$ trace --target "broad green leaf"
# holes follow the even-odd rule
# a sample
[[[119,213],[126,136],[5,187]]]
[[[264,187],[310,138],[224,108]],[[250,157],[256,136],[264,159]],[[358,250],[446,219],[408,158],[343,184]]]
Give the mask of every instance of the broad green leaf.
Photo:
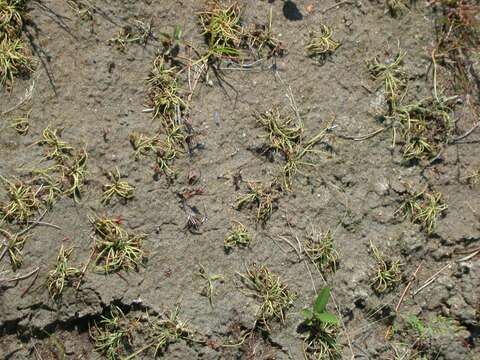
[[[330,296],[330,289],[329,287],[325,287],[319,292],[314,305],[314,312],[317,313],[322,313],[324,312]]]
[[[313,317],[313,312],[309,309],[304,309],[303,308],[302,313],[305,319],[309,319]]]
[[[339,323],[337,318],[334,314],[326,312],[321,312],[323,313],[316,313],[315,316],[320,322],[337,325]]]

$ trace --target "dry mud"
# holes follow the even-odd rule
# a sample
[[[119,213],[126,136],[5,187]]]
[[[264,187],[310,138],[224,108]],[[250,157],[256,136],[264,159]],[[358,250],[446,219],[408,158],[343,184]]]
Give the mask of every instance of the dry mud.
[[[58,342],[64,345],[66,359],[97,359],[87,328],[115,303],[131,318],[168,311],[180,304],[180,317],[209,343],[177,341],[158,356],[170,359],[302,359],[301,309],[310,305],[325,280],[282,239],[295,243],[310,231],[331,229],[340,257],[337,272],[325,274],[346,329],[338,336],[346,358],[393,359],[415,345],[416,335],[406,330],[387,338],[402,291],[417,267],[422,264],[412,288],[417,289],[443,267],[437,279],[415,296],[404,299],[396,324],[406,327],[404,319],[413,314],[428,324],[446,318],[444,329],[428,336],[424,359],[479,359],[479,312],[480,260],[478,256],[458,263],[461,251],[480,245],[480,188],[460,181],[470,169],[480,166],[478,132],[471,135],[468,143],[447,146],[440,162],[404,166],[397,148],[392,150],[389,130],[360,142],[347,138],[373,133],[380,125],[377,118],[382,99],[366,68],[366,59],[393,56],[398,44],[407,51],[404,66],[410,77],[409,85],[421,98],[432,91],[429,52],[435,37],[433,9],[419,1],[413,11],[393,19],[380,1],[352,1],[332,9],[333,1],[295,1],[297,13],[280,1],[242,1],[244,22],[263,21],[271,5],[273,9],[273,29],[289,51],[285,57],[267,60],[247,71],[224,70],[224,83],[210,75],[211,84],[200,83],[190,105],[189,119],[200,135],[194,151],[173,163],[178,175],[173,182],[153,174],[151,158],[135,161],[128,137],[134,131],[148,133],[159,127],[148,112],[145,81],[160,43],[152,39],[146,46],[131,43],[123,53],[107,43],[109,38],[136,19],[151,20],[155,31],[169,33],[179,23],[187,40],[202,42],[195,13],[203,6],[199,1],[96,1],[92,19],[82,19],[62,0],[43,0],[29,4],[30,21],[25,31],[39,66],[30,79],[17,79],[11,94],[0,97],[1,110],[14,105],[34,81],[29,134],[20,137],[2,118],[0,137],[0,175],[22,178],[31,164],[38,164],[44,153],[36,143],[47,125],[64,128],[62,138],[77,147],[85,146],[88,153],[88,181],[80,203],[63,197],[42,220],[61,229],[39,225],[32,229],[24,250],[24,263],[16,273],[11,272],[7,256],[1,262],[2,279],[19,276],[39,267],[38,277],[0,283],[0,359],[60,359]],[[295,99],[308,134],[313,134],[333,118],[336,124],[311,160],[315,164],[296,179],[293,190],[282,195],[270,219],[264,226],[255,223],[254,212],[234,210],[235,198],[246,189],[245,180],[268,180],[280,165],[257,152],[264,140],[252,114],[276,106],[287,109],[289,88]],[[88,269],[79,288],[66,287],[60,301],[52,301],[44,284],[61,244],[75,247],[71,262],[83,266],[91,255],[92,228],[87,216],[95,213],[123,217],[126,228],[147,234],[144,246],[148,260],[136,271],[107,275]],[[253,328],[259,301],[242,293],[238,274],[254,263],[267,265],[298,295],[284,323],[272,323],[270,334],[258,332],[239,347],[222,347],[215,344],[239,341],[241,330]],[[433,188],[444,194],[449,207],[431,235],[398,214],[405,182]],[[371,286],[373,260],[369,250],[370,241],[403,264],[404,277],[400,285],[386,294],[375,294]],[[309,28],[321,23],[330,24],[342,46],[321,66],[304,54],[303,39]],[[106,172],[117,167],[136,188],[134,200],[104,206],[100,201]],[[188,206],[198,208],[205,220],[196,234],[185,229],[186,213],[177,194],[189,188],[188,172],[200,171],[197,185],[205,192],[188,200]],[[223,241],[233,219],[240,221],[251,230],[254,243],[248,248],[224,252]],[[201,263],[211,274],[221,274],[225,280],[216,283],[212,306],[202,292],[204,282],[196,274]],[[240,172],[243,180],[236,187],[232,177]],[[459,123],[460,132],[466,132],[472,123]],[[144,352],[138,358],[152,358],[152,352]]]

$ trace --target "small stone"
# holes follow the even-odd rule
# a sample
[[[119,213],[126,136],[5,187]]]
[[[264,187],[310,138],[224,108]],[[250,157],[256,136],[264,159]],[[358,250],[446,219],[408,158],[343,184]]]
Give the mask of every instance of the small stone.
[[[63,349],[65,350],[65,354],[68,355],[74,355],[75,353],[76,346],[75,342],[69,339],[65,339],[63,343]]]
[[[381,177],[380,179],[373,184],[373,186],[375,193],[379,196],[383,196],[387,194],[389,190],[390,187],[388,181],[385,177]]]
[[[405,185],[400,181],[396,179],[395,179],[390,182],[390,186],[392,190],[400,194],[405,192],[406,190]]]

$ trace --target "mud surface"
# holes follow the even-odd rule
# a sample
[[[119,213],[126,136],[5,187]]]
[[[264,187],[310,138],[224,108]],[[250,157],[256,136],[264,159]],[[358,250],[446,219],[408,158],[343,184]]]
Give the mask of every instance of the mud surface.
[[[56,359],[64,346],[66,359],[98,359],[89,335],[88,327],[117,304],[132,320],[148,314],[162,314],[180,306],[180,315],[203,341],[176,341],[158,355],[170,359],[302,359],[301,310],[313,302],[316,292],[327,283],[332,287],[335,305],[330,306],[345,323],[338,338],[345,358],[392,359],[421,352],[427,359],[480,359],[479,330],[480,259],[478,255],[459,262],[467,250],[480,246],[480,187],[462,181],[472,169],[479,169],[479,131],[473,132],[465,142],[446,146],[437,162],[404,165],[397,146],[392,150],[390,129],[360,141],[383,125],[377,120],[382,108],[382,92],[372,80],[365,63],[368,59],[394,56],[398,44],[406,51],[405,70],[409,75],[409,85],[419,99],[432,93],[430,50],[435,39],[434,22],[436,12],[421,2],[403,16],[392,18],[381,1],[350,1],[333,8],[335,1],[244,1],[242,19],[246,22],[263,22],[272,7],[273,29],[288,50],[287,56],[265,60],[249,69],[222,70],[223,82],[212,74],[196,88],[187,117],[199,135],[195,149],[173,162],[178,176],[171,182],[164,176],[154,176],[152,158],[135,159],[128,137],[133,131],[152,133],[159,125],[145,109],[149,107],[145,82],[161,42],[152,38],[146,45],[128,44],[123,52],[107,42],[125,25],[152,19],[153,31],[171,33],[178,23],[188,41],[203,43],[196,14],[202,5],[197,1],[96,1],[91,18],[80,17],[65,1],[49,0],[29,3],[30,22],[24,30],[39,66],[29,79],[16,79],[12,93],[1,95],[0,109],[7,109],[16,104],[33,82],[34,90],[30,106],[30,128],[27,136],[20,136],[2,119],[0,137],[0,175],[10,178],[28,179],[28,170],[41,162],[44,149],[36,144],[47,125],[63,128],[62,139],[88,151],[88,179],[80,203],[63,196],[41,220],[60,228],[39,224],[30,230],[21,268],[13,272],[7,255],[2,259],[0,291],[0,357],[6,359]],[[247,189],[246,181],[268,181],[281,165],[277,158],[272,161],[257,151],[265,141],[252,113],[276,107],[289,110],[288,94],[293,94],[309,137],[334,119],[334,125],[309,161],[315,164],[296,177],[292,191],[283,193],[266,225],[256,224],[254,211],[235,209],[235,199]],[[83,269],[91,257],[92,228],[88,215],[121,216],[126,229],[146,234],[144,246],[148,259],[135,271],[105,274],[89,266],[79,287],[67,285],[60,300],[51,301],[45,283],[62,244],[75,248],[70,262]],[[239,342],[244,330],[254,328],[259,301],[244,292],[238,274],[254,263],[268,266],[298,295],[283,324],[272,321],[270,332],[257,331],[240,346],[223,347],[218,345]],[[443,193],[448,206],[431,235],[398,213],[407,182]],[[312,230],[331,230],[340,257],[337,271],[320,275],[308,260],[299,257],[291,245],[304,240]],[[369,250],[370,242],[402,264],[403,280],[390,292],[376,295],[371,285],[374,262]],[[322,23],[330,24],[341,47],[322,65],[305,56],[303,39],[309,28]],[[117,168],[136,189],[134,199],[103,205],[100,201],[106,172]],[[226,252],[222,243],[233,221],[240,221],[252,232],[252,246]],[[415,315],[428,326],[443,318],[442,328],[421,340],[405,320]],[[201,263],[210,274],[221,274],[224,280],[215,282],[212,306],[203,292],[205,281],[196,275]],[[406,296],[395,318],[395,307],[417,267],[421,265],[411,289],[416,290],[440,270],[436,279],[414,296]],[[203,222],[194,234],[186,228],[188,208],[198,209]],[[188,199],[186,208],[177,193],[200,187],[204,193]],[[465,116],[458,121],[458,135],[472,127],[472,118]],[[190,186],[188,176],[192,169],[200,173],[199,182]],[[8,281],[38,268],[38,274],[15,281]],[[141,337],[135,339],[136,350],[147,343]],[[153,358],[148,350],[136,358]],[[392,336],[392,323],[398,330]]]

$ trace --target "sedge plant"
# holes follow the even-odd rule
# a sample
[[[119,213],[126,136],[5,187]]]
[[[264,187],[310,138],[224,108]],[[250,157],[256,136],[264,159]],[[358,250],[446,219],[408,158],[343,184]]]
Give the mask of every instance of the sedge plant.
[[[142,247],[145,236],[142,234],[134,234],[127,231],[121,226],[121,220],[102,217],[91,217],[90,220],[94,227],[96,235],[95,244],[96,255],[95,264],[100,265],[105,273],[109,273],[121,270],[131,270],[136,269],[144,257],[144,252]]]
[[[275,185],[271,183],[267,185],[254,182],[247,182],[248,190],[244,195],[240,195],[237,199],[236,204],[237,209],[241,209],[244,207],[251,207],[256,208],[256,221],[265,223],[270,217],[274,209],[278,197]]]
[[[394,288],[401,281],[402,277],[402,264],[398,260],[386,258],[374,244],[370,241],[370,250],[375,261],[374,272],[372,283],[373,289],[378,293],[383,293]]]
[[[12,181],[7,179],[0,175],[0,181],[4,183],[7,197],[8,197],[8,201],[4,202],[0,202],[0,224],[6,221],[21,223],[24,223],[34,215],[41,205],[39,195],[41,191],[41,187],[36,188],[21,181]]]
[[[131,185],[126,181],[121,180],[121,175],[117,167],[114,172],[109,172],[108,176],[111,181],[111,183],[106,184],[103,186],[102,203],[108,204],[114,196],[118,197],[118,198],[127,200],[133,198],[134,194],[135,187]]]
[[[334,272],[336,271],[339,257],[339,255],[336,249],[332,232],[329,230],[323,233],[312,232],[312,235],[308,236],[304,243],[304,249],[309,259],[318,266],[321,271],[331,270]]]
[[[20,39],[11,39],[7,37],[1,38],[0,36],[0,86],[9,85],[13,84],[14,78],[16,75],[27,74],[33,71],[33,60],[26,54],[25,45]]]
[[[305,319],[304,324],[307,334],[304,341],[304,353],[305,359],[339,359],[341,355],[340,350],[340,346],[337,342],[337,338],[339,331],[339,321],[336,315],[327,311],[326,307],[330,298],[331,291],[329,287],[324,287],[319,292],[311,309],[304,309],[303,314]]]
[[[327,57],[331,55],[337,50],[340,45],[340,43],[333,38],[333,31],[328,25],[321,24],[319,30],[311,30],[308,35],[308,38],[305,44],[305,50],[310,57],[318,59],[323,62]]]
[[[403,63],[406,52],[400,49],[394,57],[392,61],[385,62],[381,62],[375,57],[368,65],[368,69],[373,79],[378,82],[383,84],[385,95],[386,93],[387,100],[392,111],[395,109],[401,96],[401,93],[405,87],[407,78],[406,74],[403,70]]]
[[[73,248],[67,249],[62,245],[57,256],[56,262],[53,270],[48,273],[47,282],[47,287],[50,295],[52,299],[56,299],[61,296],[65,285],[81,272],[78,268],[70,267],[68,263],[73,251]]]
[[[225,58],[236,58],[240,56],[239,46],[240,47],[243,34],[243,29],[240,20],[240,7],[237,2],[227,5],[223,4],[219,1],[211,1],[210,6],[198,13],[201,29],[207,43],[208,51],[204,57],[207,61]]]
[[[248,246],[251,242],[251,236],[246,227],[242,223],[235,221],[232,225],[231,229],[229,233],[224,240],[224,245],[225,249],[229,250],[235,247],[244,247]]]
[[[252,265],[247,269],[245,274],[239,274],[248,289],[254,291],[250,295],[258,299],[261,303],[260,307],[257,313],[257,320],[269,330],[268,322],[272,320],[277,320],[284,324],[286,317],[286,312],[292,305],[297,296],[289,288],[278,275],[274,274],[265,266]]]
[[[437,220],[448,208],[448,206],[443,197],[442,193],[435,191],[427,191],[426,188],[420,191],[415,190],[412,186],[408,186],[407,193],[402,205],[396,212],[402,211],[406,217],[408,215],[413,223],[421,224],[422,228],[426,230],[427,234],[432,234],[435,228]]]
[[[109,315],[102,315],[100,321],[94,324],[89,330],[90,336],[94,343],[94,347],[96,351],[104,356],[108,360],[117,360],[121,358],[125,344],[129,344],[129,340],[132,328],[132,326],[120,308],[112,304]]]

